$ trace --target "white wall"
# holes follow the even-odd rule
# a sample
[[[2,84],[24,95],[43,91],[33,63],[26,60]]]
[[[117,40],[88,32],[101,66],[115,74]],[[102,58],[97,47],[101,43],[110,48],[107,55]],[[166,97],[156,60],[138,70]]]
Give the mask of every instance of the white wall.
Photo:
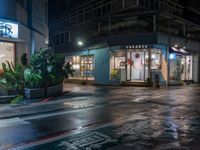
[[[47,46],[45,43],[46,38],[42,35],[36,32],[32,31],[33,36],[34,40],[35,41],[31,44],[34,44],[34,51],[36,51],[40,49],[41,48],[46,48]]]

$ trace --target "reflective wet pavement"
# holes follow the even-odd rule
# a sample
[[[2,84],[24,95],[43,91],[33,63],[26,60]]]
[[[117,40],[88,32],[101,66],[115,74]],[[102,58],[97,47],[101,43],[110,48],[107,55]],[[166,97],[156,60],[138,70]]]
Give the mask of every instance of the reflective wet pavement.
[[[19,149],[42,150],[130,150],[182,150],[199,149],[200,145],[200,86],[193,85],[178,87],[166,87],[158,89],[139,87],[104,87],[68,85],[64,89],[72,93],[67,93],[63,96],[44,104],[37,104],[12,108],[12,112],[18,112],[18,115],[6,118],[0,120],[0,149]],[[5,117],[9,112],[0,113]],[[43,110],[49,110],[45,114]]]

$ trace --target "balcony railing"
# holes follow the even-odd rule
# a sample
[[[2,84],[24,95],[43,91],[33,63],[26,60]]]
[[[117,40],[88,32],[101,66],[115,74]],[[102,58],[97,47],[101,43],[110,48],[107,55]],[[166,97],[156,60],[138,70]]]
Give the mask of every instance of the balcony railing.
[[[174,1],[166,0],[157,0],[158,2],[158,10],[162,12],[166,12],[173,15],[181,17],[183,16],[183,8],[182,6],[178,4],[173,2]]]
[[[90,21],[96,21],[98,17],[99,18],[103,17],[107,17],[116,13],[118,13],[128,9],[131,9],[139,6],[147,9],[148,10],[157,10],[161,12],[166,13],[180,17],[183,16],[183,7],[174,2],[170,0],[101,0],[103,1],[99,1],[92,3],[90,3],[81,7],[75,9],[64,16],[60,18],[55,20],[55,25],[59,24],[59,22],[65,22],[65,26],[72,26],[72,25],[84,23]],[[52,21],[52,25],[54,24]]]

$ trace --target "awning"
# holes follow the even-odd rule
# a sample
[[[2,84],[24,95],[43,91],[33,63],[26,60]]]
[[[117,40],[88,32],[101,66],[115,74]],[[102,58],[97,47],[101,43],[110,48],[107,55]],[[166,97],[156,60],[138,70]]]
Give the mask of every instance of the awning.
[[[182,48],[170,47],[169,52],[172,53],[178,53],[186,55],[190,54],[187,50],[187,49]]]

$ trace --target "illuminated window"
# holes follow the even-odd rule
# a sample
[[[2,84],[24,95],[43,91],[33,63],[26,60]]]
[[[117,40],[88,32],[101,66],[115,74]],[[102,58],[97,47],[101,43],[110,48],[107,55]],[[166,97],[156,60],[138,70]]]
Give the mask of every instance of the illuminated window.
[[[15,59],[14,54],[14,43],[2,42],[0,42],[0,72],[2,72],[2,63],[8,62],[7,61],[11,63],[11,62],[14,63],[14,57]]]
[[[91,56],[81,56],[81,64],[79,65],[81,65],[80,69],[80,73],[82,77],[88,76],[89,77],[94,77],[94,56],[90,55]]]

